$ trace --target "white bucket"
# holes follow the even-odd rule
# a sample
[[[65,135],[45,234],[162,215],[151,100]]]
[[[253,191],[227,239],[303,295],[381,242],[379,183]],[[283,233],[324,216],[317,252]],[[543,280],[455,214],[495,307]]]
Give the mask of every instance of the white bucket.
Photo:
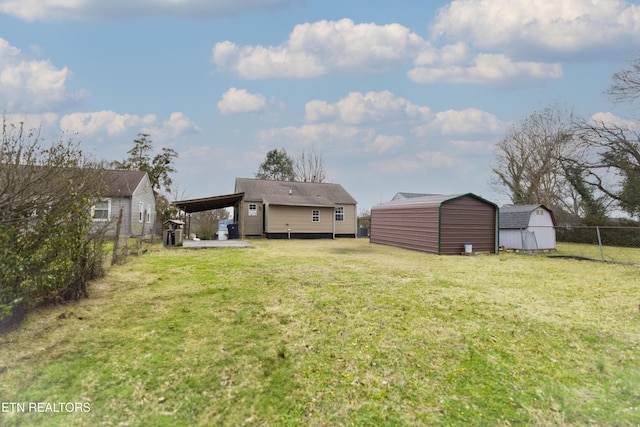
[[[465,243],[464,245],[465,253],[468,254],[472,253],[472,244],[470,243]]]
[[[222,231],[222,230],[217,232],[218,238],[218,240],[227,240],[228,235],[228,231]]]

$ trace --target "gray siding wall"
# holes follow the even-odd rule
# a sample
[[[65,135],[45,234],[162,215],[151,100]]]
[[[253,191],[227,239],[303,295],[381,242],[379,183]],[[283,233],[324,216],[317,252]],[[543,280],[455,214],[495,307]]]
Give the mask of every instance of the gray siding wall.
[[[107,221],[94,220],[92,223],[92,231],[96,232],[105,231],[107,235],[111,236],[115,235],[120,209],[121,207],[123,210],[123,219],[121,225],[121,235],[131,235],[131,223],[130,219],[131,215],[131,198],[107,198],[111,203],[110,219]]]
[[[441,205],[440,232],[440,254],[459,254],[464,252],[464,243],[472,243],[474,252],[485,252],[496,253],[497,226],[496,222],[497,208],[473,197],[467,196],[446,202]]]
[[[371,223],[370,238],[372,243],[376,243],[433,253],[438,253],[438,207],[408,206],[396,206],[398,207],[380,209],[372,208],[371,213]]]
[[[131,201],[131,211],[129,216],[130,220],[130,235],[139,236],[142,232],[142,227],[144,223],[144,236],[151,235],[155,221],[155,200],[151,184],[147,176],[145,177],[133,193]],[[140,221],[139,207],[142,202],[143,210],[143,220]],[[150,222],[147,218],[146,213],[149,208],[150,212]]]

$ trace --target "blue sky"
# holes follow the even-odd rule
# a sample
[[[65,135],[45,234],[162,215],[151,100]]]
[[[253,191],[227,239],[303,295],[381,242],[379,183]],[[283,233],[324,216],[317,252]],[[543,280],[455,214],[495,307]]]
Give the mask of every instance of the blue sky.
[[[563,103],[581,117],[633,118],[635,110],[612,104],[604,94],[614,74],[640,55],[640,3],[634,0],[465,0],[418,2],[411,0],[382,1],[282,0],[113,0],[0,0],[0,105],[9,121],[24,121],[29,127],[41,127],[44,138],[55,139],[63,132],[73,132],[85,151],[105,160],[121,160],[139,132],[150,133],[156,147],[173,147],[179,154],[174,182],[180,199],[233,193],[234,177],[252,177],[269,149],[284,148],[293,156],[312,149],[323,155],[328,182],[341,183],[358,201],[361,210],[391,199],[397,191],[452,194],[472,192],[502,205],[509,200],[491,185],[494,144],[511,124],[552,103]]]

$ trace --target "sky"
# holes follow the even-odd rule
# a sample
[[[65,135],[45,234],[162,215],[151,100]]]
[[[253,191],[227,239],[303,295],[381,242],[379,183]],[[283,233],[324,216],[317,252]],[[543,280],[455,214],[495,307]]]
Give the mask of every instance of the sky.
[[[0,105],[7,121],[38,129],[47,141],[70,135],[89,155],[109,161],[123,159],[139,133],[148,133],[156,149],[167,146],[177,151],[174,199],[188,199],[233,193],[235,177],[252,178],[269,150],[283,148],[293,157],[312,150],[323,157],[328,182],[339,183],[357,200],[359,212],[391,199],[397,192],[454,194],[471,192],[501,205],[510,201],[493,183],[494,147],[509,127],[550,104],[562,104],[583,118],[635,119],[633,108],[614,104],[605,94],[614,73],[623,70],[640,55],[640,0],[455,0],[451,1],[303,0],[0,0]]]

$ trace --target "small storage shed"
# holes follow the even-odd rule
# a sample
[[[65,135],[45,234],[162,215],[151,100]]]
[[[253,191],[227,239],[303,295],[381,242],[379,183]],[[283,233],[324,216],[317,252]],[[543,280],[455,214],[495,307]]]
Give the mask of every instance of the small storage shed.
[[[506,249],[527,251],[546,250],[556,250],[556,223],[552,211],[543,205],[506,205],[500,208],[500,221],[499,225],[500,231],[500,245]]]
[[[453,195],[431,195],[395,200],[375,206],[371,210],[371,227],[370,238],[371,242],[438,254],[460,254],[465,252],[465,244],[472,244],[473,252],[498,253],[498,207],[493,203],[471,193]]]

